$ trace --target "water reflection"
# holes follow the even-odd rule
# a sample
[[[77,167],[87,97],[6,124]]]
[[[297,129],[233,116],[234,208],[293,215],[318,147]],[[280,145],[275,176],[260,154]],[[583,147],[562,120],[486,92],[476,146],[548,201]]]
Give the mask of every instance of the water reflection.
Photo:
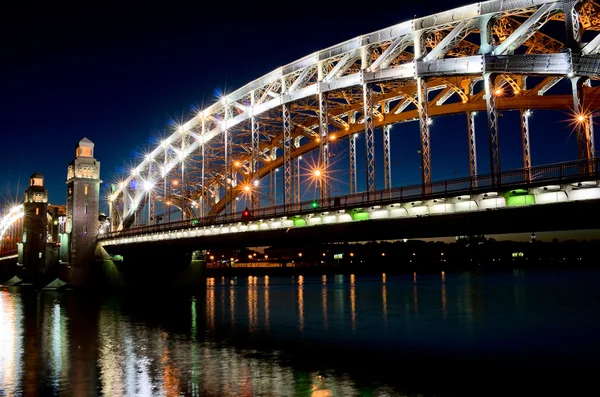
[[[209,282],[205,291],[187,294],[159,291],[155,294],[94,296],[65,293],[0,291],[0,396],[41,395],[172,396],[185,395],[228,396],[251,395],[280,396],[403,396],[402,386],[414,376],[405,373],[415,362],[403,348],[443,349],[450,346],[461,354],[511,355],[511,369],[528,354],[526,349],[534,344],[548,356],[573,358],[574,352],[586,351],[595,358],[600,349],[596,336],[600,329],[596,304],[600,295],[597,289],[599,273],[572,281],[560,277],[529,284],[530,277],[487,278],[476,274],[418,274],[398,276],[382,274],[374,277],[335,277],[327,284],[327,277],[315,276],[297,277],[292,285],[289,278],[249,278],[247,283]],[[448,368],[436,373],[428,366],[436,360],[426,360],[426,383],[435,382]],[[374,351],[392,360],[403,357],[392,369],[392,376],[382,376],[390,360],[374,358]],[[547,291],[559,291],[560,305],[543,306],[550,298]],[[460,369],[472,373],[482,364],[478,361],[472,367]],[[527,300],[516,299],[518,294],[527,294]],[[570,365],[579,360],[563,360]]]
[[[300,333],[304,331],[304,280],[303,276],[299,276],[298,279],[298,319]]]
[[[442,309],[443,319],[446,320],[447,318],[447,303],[446,290],[445,277],[445,273],[443,270],[441,273],[441,299]]]
[[[322,277],[322,290],[321,295],[323,318],[323,326],[324,330],[327,330],[328,324],[328,312],[327,303],[328,295],[327,278],[324,274]]]
[[[350,278],[350,304],[351,316],[352,332],[356,331],[356,294],[355,279],[355,275],[351,273]]]
[[[382,276],[382,313],[385,329],[387,329],[387,293],[386,278],[387,278],[385,273],[383,273]]]
[[[0,383],[2,386],[0,389],[0,394],[4,393],[8,396],[17,395],[21,387],[20,382],[22,374],[23,335],[22,324],[22,305],[20,296],[6,291],[0,291]]]

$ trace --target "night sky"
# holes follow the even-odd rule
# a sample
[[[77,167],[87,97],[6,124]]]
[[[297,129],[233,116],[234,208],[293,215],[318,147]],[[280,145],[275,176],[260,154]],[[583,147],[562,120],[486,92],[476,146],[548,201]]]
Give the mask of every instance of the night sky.
[[[0,43],[2,50],[0,112],[2,116],[0,154],[0,199],[20,201],[30,174],[38,170],[45,175],[51,203],[65,203],[66,166],[74,156],[75,144],[84,136],[96,143],[95,157],[101,161],[103,182],[111,182],[151,144],[153,138],[160,138],[172,131],[172,121],[185,121],[191,117],[192,109],[215,102],[219,92],[230,92],[272,70],[308,54],[348,39],[410,19],[470,3],[466,1],[451,0],[442,2],[294,2],[275,8],[269,3],[249,6],[226,2],[205,3],[147,2],[136,4],[96,2],[81,2],[76,4],[17,2],[0,8]],[[464,114],[436,120],[432,128],[432,163],[434,180],[468,176],[466,125]],[[575,138],[563,112],[535,112],[531,124],[532,157],[534,165],[577,159]],[[420,182],[418,123],[396,125],[392,130],[394,186]],[[517,112],[505,112],[500,119],[502,169],[521,167],[520,132]],[[486,118],[482,113],[477,119],[480,173],[488,173],[489,167]],[[383,181],[378,175],[378,187]]]

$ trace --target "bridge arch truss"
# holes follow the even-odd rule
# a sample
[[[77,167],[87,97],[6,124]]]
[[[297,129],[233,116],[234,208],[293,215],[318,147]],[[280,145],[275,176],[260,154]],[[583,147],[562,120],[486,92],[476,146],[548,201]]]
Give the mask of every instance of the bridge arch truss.
[[[119,230],[147,222],[168,221],[173,208],[183,220],[238,211],[236,198],[246,195],[252,209],[269,200],[272,205],[278,188],[282,190],[283,204],[292,208],[300,201],[300,156],[317,150],[317,160],[308,176],[318,183],[321,199],[330,196],[330,145],[343,139],[348,142],[349,193],[356,193],[358,186],[356,148],[358,135],[365,146],[365,190],[372,193],[377,189],[375,133],[378,128],[382,129],[384,177],[383,188],[392,188],[390,141],[390,126],[395,123],[414,122],[419,124],[422,182],[425,187],[432,183],[430,128],[433,117],[465,113],[471,177],[477,175],[477,166],[474,116],[476,112],[486,113],[488,124],[489,161],[492,178],[500,178],[498,111],[520,110],[524,168],[530,167],[529,116],[533,109],[571,109],[575,126],[579,159],[594,159],[593,111],[600,108],[600,88],[594,83],[600,76],[600,6],[592,1],[564,0],[515,0],[510,2],[493,0],[473,4],[405,22],[358,37],[314,53],[273,71],[224,96],[180,126],[144,157],[122,181],[114,182],[109,197],[111,230]],[[570,94],[554,93],[552,88],[559,84],[569,84]],[[283,172],[283,186],[275,187],[277,171]]]

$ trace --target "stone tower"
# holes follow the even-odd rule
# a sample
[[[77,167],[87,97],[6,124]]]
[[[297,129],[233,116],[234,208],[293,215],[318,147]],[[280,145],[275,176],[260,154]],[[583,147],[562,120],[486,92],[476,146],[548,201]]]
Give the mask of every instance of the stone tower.
[[[19,261],[29,273],[36,279],[38,274],[44,271],[45,267],[47,235],[48,211],[48,194],[47,190],[44,186],[44,176],[39,173],[34,173],[30,178],[30,186],[25,191],[22,247],[22,255],[19,255]]]
[[[76,147],[76,158],[68,165],[67,180],[67,193],[65,233],[61,238],[61,262],[67,262],[66,281],[73,285],[82,285],[88,283],[95,255],[95,249],[99,228],[98,218],[99,214],[100,172],[100,162],[94,158],[94,145],[88,138],[83,138]]]

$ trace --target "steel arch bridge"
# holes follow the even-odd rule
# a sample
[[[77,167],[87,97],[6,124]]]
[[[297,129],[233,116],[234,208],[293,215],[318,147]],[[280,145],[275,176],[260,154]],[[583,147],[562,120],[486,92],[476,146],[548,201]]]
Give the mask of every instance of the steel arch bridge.
[[[356,136],[364,134],[366,157],[366,192],[375,192],[375,129],[383,128],[384,189],[392,188],[390,130],[392,124],[413,121],[419,124],[422,182],[425,192],[431,184],[430,125],[433,117],[465,113],[471,177],[477,175],[477,166],[474,116],[479,111],[487,113],[491,177],[499,183],[501,170],[499,147],[498,111],[519,110],[524,170],[531,168],[528,119],[531,109],[571,109],[575,126],[579,160],[589,160],[595,157],[592,112],[600,108],[599,89],[591,84],[600,77],[600,5],[592,1],[568,0],[493,0],[473,4],[405,22],[358,37],[314,53],[273,71],[222,97],[219,101],[200,111],[149,152],[125,179],[112,185],[109,197],[111,230],[116,231],[142,224],[145,216],[149,225],[176,206],[182,219],[236,213],[236,198],[246,194],[254,208],[260,205],[259,195],[268,191],[273,205],[275,170],[283,169],[283,204],[291,209],[300,201],[299,156],[318,150],[318,162],[311,177],[317,181],[322,199],[330,196],[330,170],[328,145],[345,138],[348,142],[349,194],[357,193]],[[570,94],[555,94],[552,86],[568,84]]]

